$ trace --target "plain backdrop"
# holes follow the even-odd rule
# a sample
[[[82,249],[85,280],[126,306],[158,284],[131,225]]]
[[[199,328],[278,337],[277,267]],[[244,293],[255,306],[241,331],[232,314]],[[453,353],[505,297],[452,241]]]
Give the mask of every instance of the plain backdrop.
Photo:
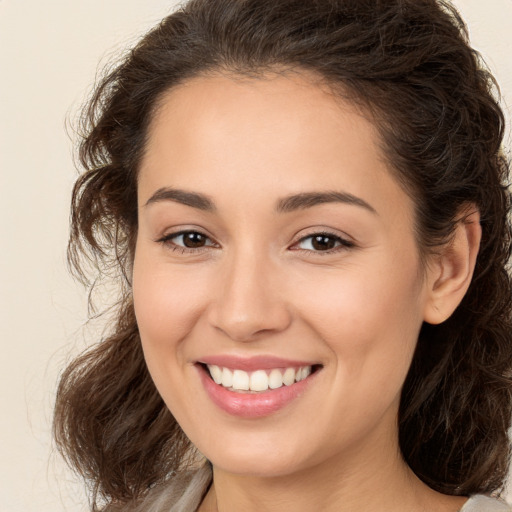
[[[149,28],[173,9],[177,2],[168,0],[46,0],[0,0],[0,336],[1,344],[0,367],[0,512],[81,512],[87,510],[87,501],[81,484],[55,453],[50,436],[52,406],[58,374],[69,357],[95,338],[95,330],[81,328],[87,317],[86,293],[68,274],[65,261],[70,191],[76,175],[73,158],[73,124],[80,106],[90,92],[99,64],[104,64],[135,41]],[[468,24],[473,44],[479,49],[501,84],[504,101],[512,105],[512,60],[509,53],[512,46],[512,0],[455,0]],[[509,130],[508,147],[512,147]]]

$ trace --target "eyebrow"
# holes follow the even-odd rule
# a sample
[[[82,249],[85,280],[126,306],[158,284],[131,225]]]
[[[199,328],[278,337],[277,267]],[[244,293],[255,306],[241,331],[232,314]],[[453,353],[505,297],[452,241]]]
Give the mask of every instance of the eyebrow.
[[[153,203],[164,201],[172,201],[201,210],[210,212],[214,212],[216,208],[212,199],[205,195],[199,193],[172,188],[160,188],[151,196],[145,204],[147,206]]]
[[[296,194],[279,199],[275,209],[277,213],[289,213],[294,211],[307,209],[321,204],[330,203],[341,203],[361,207],[369,211],[374,214],[377,214],[376,210],[368,203],[362,199],[349,193],[336,191],[316,192],[313,191]],[[213,212],[217,210],[213,200],[208,196],[200,193],[167,187],[158,189],[148,200],[145,204],[145,206],[158,202],[165,201],[172,201],[204,211]]]
[[[378,212],[368,203],[362,199],[347,192],[331,191],[326,192],[306,192],[288,196],[279,200],[276,207],[276,211],[280,213],[285,213],[310,208],[317,205],[328,203],[341,203],[361,207],[369,211],[374,214]]]

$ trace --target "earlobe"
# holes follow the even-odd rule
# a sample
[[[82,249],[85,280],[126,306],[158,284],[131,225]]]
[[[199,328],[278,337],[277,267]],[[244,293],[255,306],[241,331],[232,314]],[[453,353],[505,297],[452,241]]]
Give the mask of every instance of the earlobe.
[[[429,268],[428,279],[428,297],[425,305],[424,320],[429,323],[434,324],[441,323],[450,317],[462,300],[471,282],[475,266],[481,238],[480,213],[473,207],[466,212],[457,224],[451,241],[443,247]]]

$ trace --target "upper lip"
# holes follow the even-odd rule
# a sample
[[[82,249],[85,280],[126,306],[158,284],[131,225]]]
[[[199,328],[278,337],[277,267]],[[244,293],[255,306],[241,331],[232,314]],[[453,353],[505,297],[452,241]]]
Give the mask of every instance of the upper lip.
[[[213,355],[199,359],[198,362],[203,364],[242,370],[247,371],[254,371],[260,369],[267,369],[312,366],[319,364],[310,361],[286,359],[269,355],[264,355],[248,357],[244,357],[231,355]]]

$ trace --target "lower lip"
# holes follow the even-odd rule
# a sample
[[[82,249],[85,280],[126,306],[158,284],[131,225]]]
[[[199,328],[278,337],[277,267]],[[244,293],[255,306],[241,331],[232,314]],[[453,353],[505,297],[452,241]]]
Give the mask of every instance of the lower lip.
[[[222,386],[215,383],[210,377],[207,369],[198,364],[197,366],[202,383],[211,400],[222,410],[232,415],[244,418],[256,418],[270,415],[280,410],[302,395],[315,377],[317,372],[313,373],[305,379],[288,386],[284,385],[279,388],[257,393],[247,393],[230,391]]]

